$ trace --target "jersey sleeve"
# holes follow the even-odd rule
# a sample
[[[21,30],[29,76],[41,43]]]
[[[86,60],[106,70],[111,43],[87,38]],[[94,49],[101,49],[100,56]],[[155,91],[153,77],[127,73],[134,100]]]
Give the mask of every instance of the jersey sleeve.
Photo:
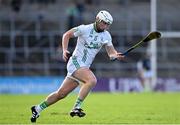
[[[105,40],[105,45],[108,46],[112,46],[113,45],[112,42],[112,38],[109,32],[107,32]]]
[[[77,37],[82,35],[85,30],[85,25],[81,25],[73,28],[74,32],[74,36]]]

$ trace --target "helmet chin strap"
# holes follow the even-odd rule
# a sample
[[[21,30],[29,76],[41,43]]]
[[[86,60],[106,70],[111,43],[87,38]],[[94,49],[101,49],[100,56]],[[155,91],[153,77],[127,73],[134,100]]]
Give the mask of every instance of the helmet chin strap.
[[[96,20],[94,24],[94,27],[95,31],[99,33],[99,32],[103,32],[104,30],[99,29],[98,26],[98,24],[102,21],[100,20]]]

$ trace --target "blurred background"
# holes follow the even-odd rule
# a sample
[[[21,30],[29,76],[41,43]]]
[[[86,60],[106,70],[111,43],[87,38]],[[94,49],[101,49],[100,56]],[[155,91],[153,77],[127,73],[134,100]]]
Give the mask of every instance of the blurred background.
[[[111,62],[108,57],[104,48],[100,51],[91,67],[98,79],[98,84],[92,91],[125,92],[130,92],[135,91],[139,92],[143,91],[143,86],[139,77],[137,63],[148,53],[150,53],[150,61],[152,72],[152,82],[153,86],[151,91],[180,91],[180,64],[179,54],[180,56],[180,15],[179,17],[180,4],[179,0],[0,0],[0,93],[23,93],[27,94],[32,93],[47,93],[57,89],[66,75],[66,63],[63,62],[62,57],[62,52],[59,46],[61,46],[61,39],[64,32],[73,27],[82,24],[94,23],[96,14],[101,10],[107,10],[112,14],[114,21],[109,30],[112,35],[114,45],[117,50],[123,52],[147,35],[150,31],[157,30],[162,32],[162,38],[149,44],[144,44],[129,54],[125,61],[119,62],[120,61]],[[69,45],[69,49],[72,53],[76,44],[76,39],[71,39]]]

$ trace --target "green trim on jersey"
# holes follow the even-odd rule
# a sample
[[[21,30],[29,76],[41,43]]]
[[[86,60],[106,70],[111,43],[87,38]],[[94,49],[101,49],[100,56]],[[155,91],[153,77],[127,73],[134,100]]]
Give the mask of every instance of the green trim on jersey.
[[[78,62],[76,57],[74,56],[72,56],[72,61],[75,66],[77,69],[81,67],[80,66]]]
[[[84,63],[87,59],[87,56],[88,50],[86,49],[83,50],[84,55],[83,55],[82,60]]]
[[[93,25],[94,30],[97,32],[98,32],[97,26],[97,22],[96,21]]]
[[[77,27],[76,27],[72,29],[74,30],[72,31],[76,32],[80,29]]]

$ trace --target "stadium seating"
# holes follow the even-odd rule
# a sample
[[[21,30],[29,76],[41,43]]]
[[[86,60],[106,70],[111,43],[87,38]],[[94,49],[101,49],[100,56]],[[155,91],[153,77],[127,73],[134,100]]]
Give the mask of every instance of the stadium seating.
[[[40,5],[31,1],[24,1],[19,12],[13,12],[10,5],[10,2],[5,5],[1,5],[0,14],[0,75],[66,75],[66,64],[62,61],[61,54],[56,51],[61,41],[62,34],[67,30],[67,16],[66,9],[72,4],[70,0],[63,0],[61,1],[54,1],[45,5]],[[122,0],[99,0],[99,2],[94,1],[90,4],[84,3],[85,9],[83,13],[84,24],[94,21],[95,16],[98,11],[105,8],[111,12],[114,18],[114,22],[110,29],[115,47],[120,51],[124,51],[135,42],[139,40],[150,31],[150,8],[149,1],[139,0],[127,0],[126,2],[122,2]],[[110,62],[104,49],[98,54],[92,66],[92,68],[98,76],[136,76],[136,62],[142,57],[146,50],[147,44],[131,53],[125,62]],[[177,39],[159,40],[158,45],[158,67],[159,75],[163,77],[174,76],[176,77],[177,73],[174,73],[180,71],[178,64],[180,61],[178,57],[180,52],[178,47],[179,45],[179,38],[175,38]],[[179,24],[180,20],[176,18],[180,13],[173,8],[180,8],[177,0],[167,1],[169,0],[164,0],[164,4],[158,4],[158,18],[157,22],[158,30],[168,31],[171,30],[180,30]],[[75,43],[76,42],[70,42],[70,50],[74,50]],[[166,15],[167,11],[171,11],[173,13]],[[173,7],[169,5],[173,3]],[[75,39],[71,40],[75,41]]]

